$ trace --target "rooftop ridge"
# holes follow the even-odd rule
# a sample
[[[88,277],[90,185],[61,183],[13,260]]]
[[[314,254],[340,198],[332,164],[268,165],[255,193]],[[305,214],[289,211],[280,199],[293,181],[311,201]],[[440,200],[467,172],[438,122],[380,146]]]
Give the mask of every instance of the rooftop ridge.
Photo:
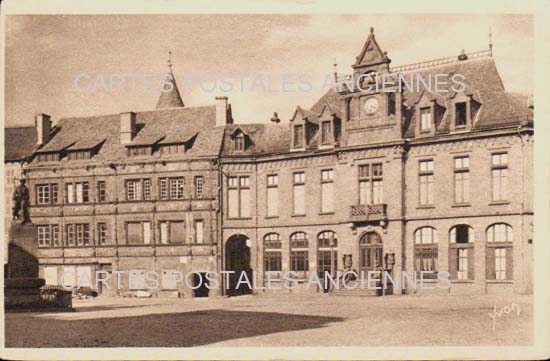
[[[458,56],[449,57],[441,58],[420,62],[393,67],[390,67],[390,72],[394,73],[413,70],[424,68],[427,68],[440,65],[466,61],[471,59],[484,58],[484,57],[491,58],[492,54],[491,49],[485,50],[468,53],[464,53]]]

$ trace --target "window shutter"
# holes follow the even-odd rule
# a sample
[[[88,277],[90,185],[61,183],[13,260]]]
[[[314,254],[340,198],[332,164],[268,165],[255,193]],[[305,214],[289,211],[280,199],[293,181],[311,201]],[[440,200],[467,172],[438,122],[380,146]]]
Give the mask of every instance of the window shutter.
[[[475,261],[475,256],[474,258],[475,251],[474,247],[470,247],[468,250],[468,279],[471,280],[475,279],[475,275],[474,277],[475,271],[474,263]]]
[[[488,249],[487,247],[486,261],[486,265],[487,269],[486,274],[487,279],[491,280],[495,280],[496,277],[495,272],[495,248],[491,247],[489,247]]]
[[[143,244],[143,231],[142,233],[143,228],[142,224],[137,222],[135,223],[128,223],[127,226],[127,244]]]
[[[175,222],[170,222],[170,243],[184,243],[186,234],[185,231],[185,223],[182,221],[179,221]]]
[[[512,280],[513,278],[513,248],[511,247],[507,247],[506,250],[506,280]]]
[[[450,248],[449,263],[449,270],[451,279],[457,279],[458,277],[457,273],[458,265],[458,249],[453,247],[454,248]]]

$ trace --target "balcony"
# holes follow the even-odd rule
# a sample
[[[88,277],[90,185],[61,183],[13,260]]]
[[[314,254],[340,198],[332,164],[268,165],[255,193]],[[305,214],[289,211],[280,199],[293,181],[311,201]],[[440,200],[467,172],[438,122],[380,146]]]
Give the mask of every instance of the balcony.
[[[351,206],[350,210],[351,222],[368,222],[381,221],[387,218],[387,204],[377,204],[375,205],[355,205]]]

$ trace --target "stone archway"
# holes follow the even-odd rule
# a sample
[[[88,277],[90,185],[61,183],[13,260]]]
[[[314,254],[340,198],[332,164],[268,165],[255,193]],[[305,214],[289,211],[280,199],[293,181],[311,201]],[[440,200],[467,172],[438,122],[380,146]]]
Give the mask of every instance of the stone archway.
[[[252,293],[252,289],[247,285],[242,283],[238,286],[238,282],[243,272],[246,272],[249,281],[252,282],[251,257],[250,247],[247,245],[248,237],[241,235],[232,235],[227,241],[225,247],[225,270],[235,272],[228,275],[228,283],[225,287],[226,295],[231,296],[243,295]]]

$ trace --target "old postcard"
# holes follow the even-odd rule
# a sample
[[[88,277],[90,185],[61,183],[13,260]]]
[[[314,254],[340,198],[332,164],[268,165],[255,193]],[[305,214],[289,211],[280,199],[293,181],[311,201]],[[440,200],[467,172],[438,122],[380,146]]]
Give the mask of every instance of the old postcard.
[[[515,4],[479,3],[420,2],[416,9],[361,2],[274,1],[261,4],[245,1],[238,3],[160,2],[157,7],[133,1],[124,10],[102,2],[90,8],[79,2],[50,7],[39,2],[8,2],[2,7],[4,160],[3,239],[3,359],[448,359],[459,358],[538,359],[548,357],[548,232],[548,121],[548,91],[537,83],[548,79],[549,2]]]

